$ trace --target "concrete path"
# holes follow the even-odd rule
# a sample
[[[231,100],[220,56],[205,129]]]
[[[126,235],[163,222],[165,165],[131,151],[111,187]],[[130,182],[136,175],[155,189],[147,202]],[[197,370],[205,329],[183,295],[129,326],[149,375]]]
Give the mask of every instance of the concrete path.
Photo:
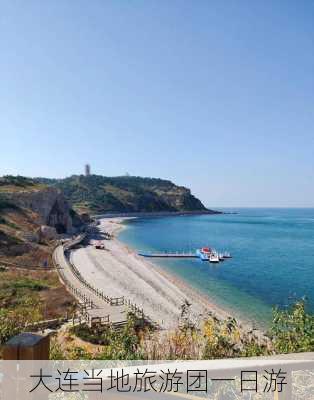
[[[54,254],[54,259],[56,263],[60,268],[58,271],[65,284],[68,282],[71,284],[71,287],[77,289],[81,294],[85,295],[87,299],[92,301],[95,307],[88,311],[91,316],[104,318],[109,315],[109,322],[113,324],[126,322],[127,318],[127,311],[125,306],[113,306],[98,296],[91,290],[84,285],[73,272],[69,263],[64,254],[64,250],[62,244],[55,249]],[[75,296],[80,300],[79,296]]]

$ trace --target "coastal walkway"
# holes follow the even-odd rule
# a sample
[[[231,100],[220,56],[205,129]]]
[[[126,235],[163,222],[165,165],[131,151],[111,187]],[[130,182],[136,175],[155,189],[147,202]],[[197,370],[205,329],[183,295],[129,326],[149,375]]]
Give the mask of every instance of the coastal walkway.
[[[65,285],[79,301],[79,306],[81,310],[81,314],[85,317],[87,323],[91,325],[94,323],[118,325],[124,325],[127,321],[127,308],[116,299],[112,302],[103,296],[98,292],[94,290],[82,279],[78,276],[72,266],[67,259],[65,255],[65,250],[62,244],[55,249],[53,256],[55,263],[58,268],[58,272],[61,279]]]
[[[149,318],[140,307],[124,297],[110,297],[104,293],[101,289],[95,287],[85,279],[72,262],[70,255],[71,250],[81,243],[85,238],[87,234],[82,234],[73,240],[56,247],[53,254],[53,259],[61,280],[64,284],[78,300],[81,313],[89,325],[98,324],[104,325],[108,324],[116,328],[127,323],[129,313],[133,314],[138,322],[147,323],[157,328],[156,323]]]

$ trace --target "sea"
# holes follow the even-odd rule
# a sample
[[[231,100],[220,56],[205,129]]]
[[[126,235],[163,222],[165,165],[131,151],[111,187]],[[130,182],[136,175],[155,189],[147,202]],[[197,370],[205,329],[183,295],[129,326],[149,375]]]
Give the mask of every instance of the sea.
[[[206,215],[151,217],[133,219],[126,221],[126,229],[121,231],[119,239],[138,251],[194,251],[198,248],[208,246],[220,252],[229,251],[233,257],[218,264],[212,264],[196,259],[151,259],[154,263],[182,280],[236,317],[250,322],[257,327],[269,326],[272,316],[273,307],[286,308],[299,299],[305,298],[308,312],[314,312],[314,209],[286,209],[239,208],[235,209],[219,209],[226,214]]]

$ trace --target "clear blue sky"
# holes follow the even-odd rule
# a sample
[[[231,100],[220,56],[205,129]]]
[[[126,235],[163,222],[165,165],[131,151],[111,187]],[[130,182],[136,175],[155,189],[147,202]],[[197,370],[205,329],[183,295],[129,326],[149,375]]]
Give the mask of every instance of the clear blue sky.
[[[209,206],[314,206],[314,3],[310,1],[199,0],[85,1],[75,0],[53,1],[31,0],[25,1],[3,0],[0,9],[0,125],[1,139],[0,174],[18,174],[30,176],[62,177],[83,172],[84,163],[89,162],[93,173],[115,176],[128,172],[132,175],[162,177],[187,186]]]

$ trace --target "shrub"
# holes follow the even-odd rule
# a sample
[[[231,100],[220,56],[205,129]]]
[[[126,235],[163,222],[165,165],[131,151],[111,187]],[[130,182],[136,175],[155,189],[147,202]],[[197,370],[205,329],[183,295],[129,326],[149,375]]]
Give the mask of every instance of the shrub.
[[[86,325],[79,326],[71,328],[71,332],[80,338],[89,342],[105,346],[105,349],[98,355],[97,359],[138,359],[143,358],[139,348],[140,340],[135,328],[135,321],[130,317],[125,327],[121,330],[116,330],[108,326],[102,326],[90,328]]]
[[[314,351],[314,315],[306,313],[305,300],[300,300],[286,309],[285,311],[278,308],[273,309],[273,320],[270,332],[275,349],[277,353],[288,353],[297,352]]]
[[[7,199],[0,198],[0,212],[1,210],[10,209],[17,209],[18,207],[14,204],[6,200]]]
[[[13,336],[23,331],[26,325],[39,321],[42,315],[40,309],[39,304],[30,299],[23,304],[13,309],[0,309],[0,344],[4,343]]]

